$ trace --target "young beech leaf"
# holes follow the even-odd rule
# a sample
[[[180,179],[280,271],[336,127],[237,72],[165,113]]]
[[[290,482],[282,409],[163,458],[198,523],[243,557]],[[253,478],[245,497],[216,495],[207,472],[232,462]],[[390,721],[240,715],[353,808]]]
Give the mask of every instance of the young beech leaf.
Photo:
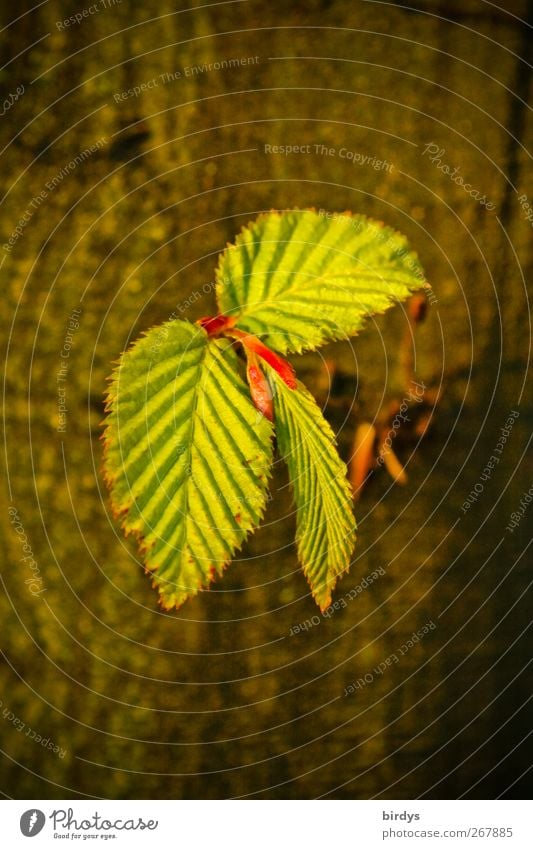
[[[108,396],[109,415],[106,428],[105,475],[110,486],[114,511],[120,516],[124,530],[141,538],[144,560],[160,592],[163,608],[177,607],[219,575],[251,530],[260,522],[265,505],[269,471],[272,461],[272,424],[258,413],[237,367],[236,354],[229,339],[210,339],[202,328],[178,319],[153,329],[123,355],[113,377]]]
[[[112,377],[107,400],[104,468],[114,510],[126,531],[141,539],[141,551],[166,609],[177,607],[219,575],[249,533],[261,520],[266,501],[267,481],[272,461],[272,437],[275,427],[280,452],[287,462],[295,497],[298,553],[314,597],[322,610],[331,603],[331,593],[339,576],[348,569],[355,539],[355,524],[345,466],[336,453],[334,435],[309,392],[296,379],[293,367],[280,354],[317,348],[322,343],[357,333],[366,316],[382,311],[425,285],[421,266],[401,235],[361,215],[328,216],[306,210],[262,215],[244,230],[221,256],[217,273],[218,315],[201,318],[195,325],[176,319],[151,330],[123,354]],[[248,386],[241,377],[235,346],[243,348]]]
[[[291,391],[273,370],[269,369],[269,379],[272,383],[278,450],[287,463],[296,507],[297,544],[299,559],[316,601],[322,611],[331,604],[331,594],[340,575],[348,570],[355,542],[356,525],[352,510],[352,493],[346,478],[347,469],[336,452],[334,435],[314,399],[302,383],[298,382],[296,391]]]
[[[262,215],[255,221],[242,229],[234,245],[229,245],[220,258],[217,270],[217,296],[220,312],[230,314],[238,327],[260,337],[265,344],[282,353],[315,349],[325,342],[347,338],[360,330],[367,316],[381,312],[424,286],[424,274],[415,253],[410,251],[405,237],[380,223],[361,215],[342,215],[320,214],[310,210],[296,210],[284,213],[273,212]]]

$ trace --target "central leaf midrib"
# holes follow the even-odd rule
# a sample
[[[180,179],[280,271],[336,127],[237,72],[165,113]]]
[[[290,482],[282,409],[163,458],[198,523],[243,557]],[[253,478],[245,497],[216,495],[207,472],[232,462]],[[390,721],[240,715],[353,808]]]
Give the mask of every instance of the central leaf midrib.
[[[194,443],[194,437],[198,412],[198,407],[200,392],[202,384],[200,379],[194,395],[194,400],[191,418],[191,427],[189,445],[187,453],[187,464],[188,468],[192,469],[192,454]],[[185,510],[184,533],[184,540],[181,553],[183,558],[185,553],[185,546],[189,551],[196,561],[196,559],[188,542],[188,528],[190,520],[190,495],[193,483],[193,476],[189,474],[189,479],[185,487]],[[206,337],[203,354],[201,359],[198,363],[198,371],[200,377],[209,349],[209,341]]]
[[[245,304],[238,314],[237,321],[237,327],[240,320],[244,318],[254,317],[254,312],[259,312],[267,306],[275,309],[278,304],[290,299],[290,295],[298,297],[298,291],[300,292],[312,284],[315,287],[328,284],[335,285],[333,281],[343,277],[352,278],[357,276],[367,281],[378,278],[382,283],[387,283],[387,272],[393,272],[409,275],[403,268],[397,268],[390,260],[373,273],[367,265],[364,271],[355,271],[352,267],[341,272],[337,271],[314,278],[306,277],[305,281],[294,282],[286,288],[275,294],[271,301],[262,301]],[[392,299],[396,296],[394,292],[388,293],[382,290],[376,293]],[[408,281],[392,279],[393,284],[409,286]],[[359,290],[361,293],[376,294],[375,290],[366,287]]]

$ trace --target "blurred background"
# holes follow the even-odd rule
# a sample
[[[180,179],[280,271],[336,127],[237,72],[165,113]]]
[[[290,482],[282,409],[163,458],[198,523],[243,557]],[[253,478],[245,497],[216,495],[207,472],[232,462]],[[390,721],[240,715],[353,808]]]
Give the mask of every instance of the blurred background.
[[[391,2],[331,0],[268,4],[253,0],[195,3],[46,0],[38,5],[2,6],[0,39],[2,227],[0,257],[5,417],[0,682],[1,792],[13,798],[524,798],[531,785],[531,608],[528,602],[532,471],[525,454],[531,433],[530,316],[525,280],[530,269],[533,190],[528,154],[532,4],[518,0],[499,5],[477,0]],[[101,474],[101,426],[106,380],[119,354],[143,331],[175,314],[192,321],[216,310],[212,283],[217,254],[260,211],[295,207],[363,212],[404,232],[420,257],[433,291],[425,320],[414,327],[403,307],[368,325],[359,338],[292,360],[336,430],[342,455],[349,461],[357,428],[367,421],[386,429],[413,376],[423,388],[423,399],[394,437],[394,449],[408,476],[402,487],[376,467],[356,504],[360,536],[352,565],[335,594],[347,602],[329,617],[319,616],[295,557],[293,516],[285,472],[277,465],[266,519],[220,581],[176,612],[161,612],[132,540],[126,540],[112,518]],[[301,148],[287,155],[271,148],[289,145]]]

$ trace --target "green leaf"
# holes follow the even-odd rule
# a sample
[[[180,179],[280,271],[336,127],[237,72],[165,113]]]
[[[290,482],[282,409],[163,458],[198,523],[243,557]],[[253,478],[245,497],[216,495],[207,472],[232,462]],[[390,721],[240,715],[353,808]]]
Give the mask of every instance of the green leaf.
[[[282,353],[311,350],[328,341],[348,338],[360,330],[367,316],[381,312],[425,285],[423,272],[415,253],[410,250],[405,237],[380,223],[359,215],[342,214],[334,217],[308,210],[264,214],[241,231],[234,245],[229,246],[221,256],[217,270],[217,296],[220,312],[238,316],[237,326],[260,337],[264,343]]]
[[[108,395],[109,418],[106,431],[105,474],[110,487],[114,512],[120,516],[124,530],[141,538],[145,563],[159,589],[163,608],[178,607],[219,575],[251,530],[260,522],[265,505],[269,470],[272,462],[272,425],[253,406],[248,388],[238,373],[236,354],[229,339],[209,339],[202,328],[178,319],[151,330],[120,358]]]
[[[314,399],[302,383],[298,381],[297,390],[290,390],[273,369],[267,367],[274,397],[276,432],[279,452],[287,463],[297,511],[297,531],[296,538],[299,558],[317,604],[323,610],[331,604],[331,594],[340,575],[348,570],[355,542],[356,525],[352,510],[352,495],[346,476],[347,471],[335,448],[335,437]]]

